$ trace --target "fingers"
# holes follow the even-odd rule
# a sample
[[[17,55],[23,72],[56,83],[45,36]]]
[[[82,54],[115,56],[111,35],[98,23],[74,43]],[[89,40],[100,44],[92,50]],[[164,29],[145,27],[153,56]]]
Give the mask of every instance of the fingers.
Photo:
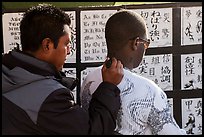
[[[115,59],[113,56],[112,61],[111,67],[113,68],[117,67],[118,60],[117,62],[116,57]]]
[[[119,59],[117,62],[117,68],[120,73],[123,73],[123,65]]]
[[[123,65],[120,60],[118,60],[115,58],[112,59],[112,63],[111,67],[113,68],[117,68],[119,72],[120,71],[123,70]]]
[[[106,81],[112,83],[116,85],[122,80],[124,74],[123,71],[123,65],[120,60],[115,59],[117,58],[112,58],[112,62],[110,67],[108,68],[106,67],[106,63],[104,63],[102,69],[102,73],[103,81]],[[108,60],[107,58],[106,62]]]
[[[110,65],[109,63],[110,67],[107,67],[106,63],[109,59],[110,61],[110,58],[108,57],[103,65],[102,71],[104,69],[110,68],[110,69],[114,68],[118,68],[119,69],[123,68],[123,66],[120,60],[117,60],[115,57],[111,58],[111,64]]]
[[[118,60],[116,66],[118,68],[123,68],[122,64],[120,60]]]

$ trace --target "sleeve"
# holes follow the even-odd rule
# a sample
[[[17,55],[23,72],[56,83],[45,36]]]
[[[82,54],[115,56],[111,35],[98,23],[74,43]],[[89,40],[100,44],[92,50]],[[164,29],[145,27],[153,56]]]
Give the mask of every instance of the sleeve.
[[[112,134],[116,126],[116,121],[117,115],[120,105],[120,95],[119,97],[120,91],[117,86],[107,82],[102,82],[98,87],[96,90],[92,95],[92,97],[89,108],[90,120],[91,124],[94,125],[91,130],[91,134]],[[100,121],[99,123],[96,119],[99,119]]]
[[[81,105],[87,112],[89,107],[89,106],[92,96],[90,89],[91,84],[95,81],[88,81],[87,83],[87,79],[85,79],[82,84],[81,90],[80,93],[80,97]]]
[[[185,130],[181,129],[180,128],[176,122],[173,116],[170,111],[169,105],[168,103],[166,94],[159,88],[156,90],[159,91],[155,93],[154,103],[151,109],[148,119],[148,123],[150,126],[154,135],[186,135]]]
[[[98,69],[94,70],[96,71],[89,72],[89,73],[85,78],[82,83],[80,94],[81,106],[87,111],[88,111],[90,100],[91,102],[92,95],[96,90],[98,86],[99,86],[102,81],[102,77],[101,70],[100,68]]]
[[[97,134],[112,134],[115,127],[115,121],[118,109],[119,109],[119,97],[116,93],[120,91],[116,86],[109,83],[101,83],[94,94],[89,107],[89,112],[87,112],[78,105],[74,104],[74,99],[72,94],[69,90],[65,89],[60,89],[54,92],[46,99],[41,107],[38,117],[38,125],[41,129],[47,133],[52,134],[76,135]]]

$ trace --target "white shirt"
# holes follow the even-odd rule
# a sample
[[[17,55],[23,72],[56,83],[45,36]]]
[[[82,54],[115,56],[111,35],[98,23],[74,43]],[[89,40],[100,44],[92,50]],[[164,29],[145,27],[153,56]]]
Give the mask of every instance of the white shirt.
[[[128,70],[124,69],[124,76],[121,82],[117,85],[120,90],[121,103],[121,107],[118,114],[116,123],[117,123],[115,131],[121,134],[126,135],[184,135],[186,134],[185,130],[179,128],[175,120],[171,114],[167,100],[167,97],[164,91],[159,87],[152,81],[144,77],[138,75]],[[98,86],[102,81],[101,69],[102,65],[95,70],[89,73],[85,79],[82,84],[81,92],[80,97],[81,95],[81,101],[82,105],[87,111],[88,105],[92,95]]]

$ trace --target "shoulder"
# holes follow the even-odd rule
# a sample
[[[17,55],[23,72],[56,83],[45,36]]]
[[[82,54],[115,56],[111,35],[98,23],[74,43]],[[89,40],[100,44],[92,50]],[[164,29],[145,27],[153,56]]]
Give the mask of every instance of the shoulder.
[[[141,94],[150,93],[153,95],[151,96],[156,96],[156,94],[161,94],[161,93],[163,94],[164,92],[155,82],[149,79],[135,73],[128,70],[124,69],[124,76],[120,84],[118,85],[119,89],[123,90],[125,86],[126,88],[128,84],[130,88],[132,84],[133,89],[134,87],[135,93],[136,91]],[[144,92],[141,92],[142,91]]]
[[[50,94],[49,95],[46,100],[49,101],[50,100],[54,100],[58,101],[63,100],[67,101],[68,100],[74,100],[73,94],[72,93],[70,89],[63,87],[65,88],[60,88],[55,90]]]
[[[47,97],[43,102],[42,107],[41,105],[40,111],[45,111],[46,109],[46,111],[50,110],[65,109],[70,108],[76,105],[74,99],[74,97],[71,91],[72,90],[70,90],[66,88],[61,88],[56,90],[54,90],[51,94],[50,93]]]
[[[137,74],[128,70],[124,69],[124,78],[126,78],[130,80],[131,81],[132,81],[137,85],[143,86],[147,86],[151,88],[160,89],[160,87],[153,81],[147,78]]]
[[[82,83],[81,92],[89,92],[90,94],[94,94],[93,93],[97,88],[102,81],[102,77],[101,70],[102,66],[101,66],[99,67],[98,67],[90,71],[83,81]]]
[[[94,68],[89,71],[87,77],[86,75],[86,79],[99,79],[97,78],[101,77],[101,72],[102,66]]]

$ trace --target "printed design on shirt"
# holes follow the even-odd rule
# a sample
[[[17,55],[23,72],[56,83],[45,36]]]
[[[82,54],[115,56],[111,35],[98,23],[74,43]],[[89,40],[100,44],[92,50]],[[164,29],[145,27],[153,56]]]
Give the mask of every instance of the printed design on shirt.
[[[117,123],[116,132],[121,133],[128,132],[129,134],[136,135],[140,135],[145,134],[145,132],[147,125],[148,116],[150,111],[153,104],[154,98],[154,94],[151,90],[149,86],[147,86],[147,91],[139,91],[138,93],[141,92],[147,92],[143,97],[137,98],[137,96],[136,91],[135,93],[133,88],[131,94],[126,94],[126,97],[124,94],[124,98],[121,98],[122,105],[120,110],[119,111],[117,119]],[[127,104],[128,105],[123,104],[125,101]]]
[[[117,116],[116,122],[116,126],[115,131],[119,133],[119,131],[120,131],[122,127],[121,122],[122,124],[122,117],[121,117],[123,114],[122,107],[120,106]]]
[[[123,85],[125,85],[121,91],[121,97],[125,96],[126,95],[131,93],[133,88],[134,88],[134,83],[132,82],[127,78],[125,80],[125,84]]]
[[[92,96],[90,90],[90,88],[91,84],[95,81],[91,81],[86,84],[82,93],[81,103],[83,108],[87,111],[88,111],[90,101],[91,101]]]
[[[162,101],[165,106],[166,104],[166,108],[170,107],[170,105],[166,99],[166,97],[164,93],[162,92],[161,91],[160,96],[163,101]],[[166,101],[165,102],[165,100],[166,100]]]
[[[157,135],[159,131],[161,131],[162,130],[164,125],[170,123],[174,124],[176,127],[176,125],[173,120],[172,115],[171,117],[170,111],[168,107],[163,109],[164,110],[160,110],[156,108],[153,106],[150,112],[150,114],[148,120],[149,125],[151,126],[153,135]]]
[[[165,94],[162,92],[160,93],[161,99],[165,99]]]
[[[129,125],[129,128],[132,129],[134,135],[137,135],[144,134],[144,130],[145,130],[148,118],[148,115],[151,108],[153,104],[154,98],[154,96],[151,91],[149,90],[150,92],[147,93],[144,98],[132,100],[128,105],[127,107],[130,117],[133,122],[129,122],[131,123],[135,123],[133,125]],[[137,128],[137,130],[134,129],[136,126]],[[133,128],[131,127],[135,127]]]

